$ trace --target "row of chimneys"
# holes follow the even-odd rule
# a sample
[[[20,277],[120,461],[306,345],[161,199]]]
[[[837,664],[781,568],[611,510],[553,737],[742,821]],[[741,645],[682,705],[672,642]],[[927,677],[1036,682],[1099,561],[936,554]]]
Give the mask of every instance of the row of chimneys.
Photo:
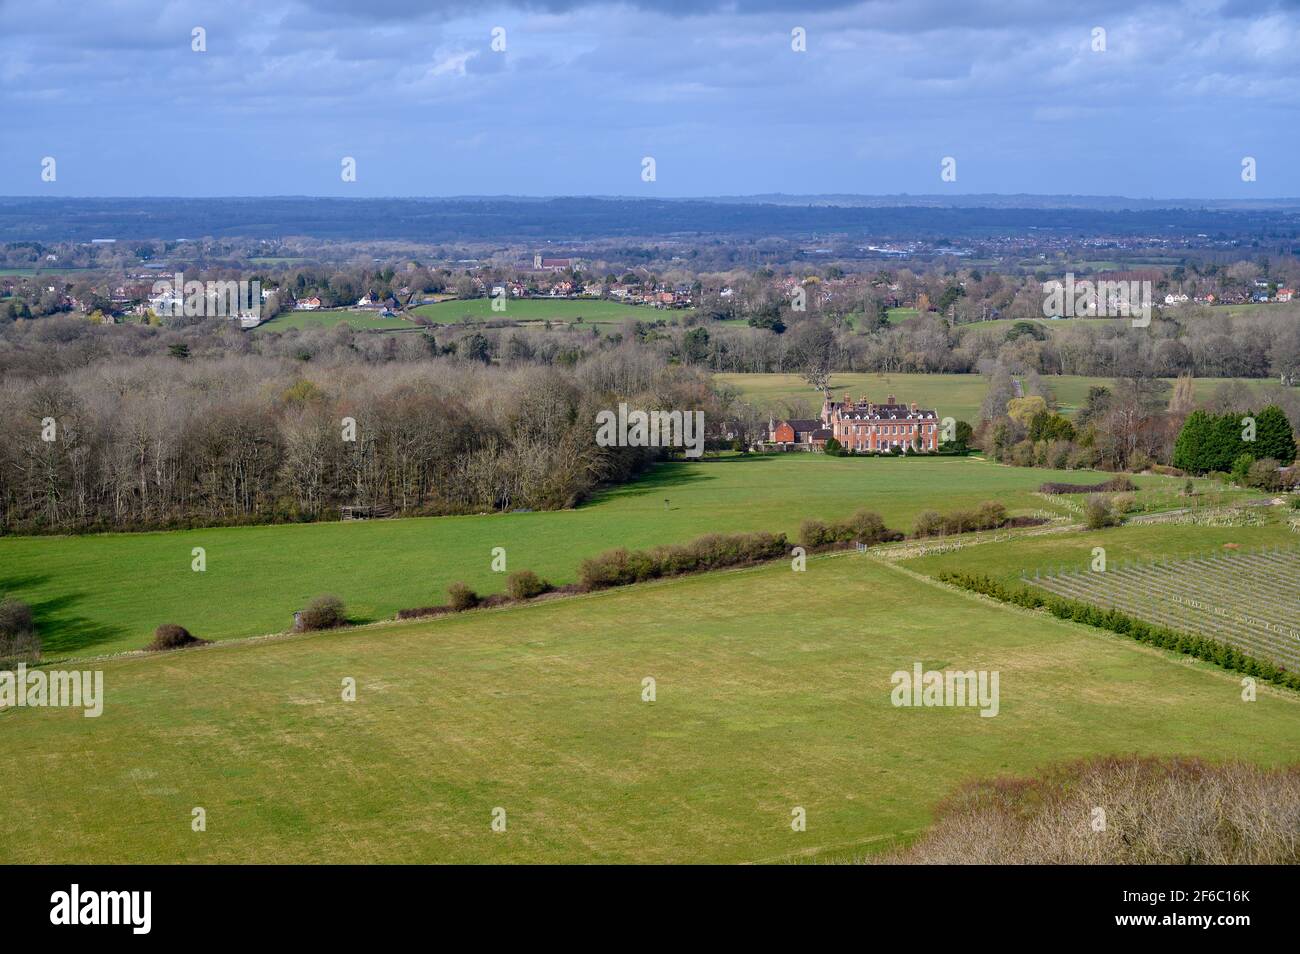
[[[867,413],[872,413],[875,407],[874,403],[868,400],[865,394],[861,401],[857,402],[858,405],[865,404],[867,408]],[[843,402],[845,406],[855,406],[850,395],[846,393]],[[891,394],[887,396],[886,405],[892,405],[896,404],[896,396]],[[913,402],[909,405],[911,413],[918,411],[919,407],[918,402]]]

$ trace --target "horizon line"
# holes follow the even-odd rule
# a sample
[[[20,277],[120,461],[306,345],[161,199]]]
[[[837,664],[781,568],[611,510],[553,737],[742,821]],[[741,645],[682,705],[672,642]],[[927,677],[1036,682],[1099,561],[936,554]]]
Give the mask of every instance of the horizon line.
[[[1135,196],[1116,194],[1086,193],[975,192],[967,193],[876,193],[830,192],[818,193],[782,192],[688,195],[645,195],[582,193],[526,194],[528,193],[504,193],[418,194],[393,194],[354,196],[325,194],[287,193],[200,195],[168,194],[120,194],[0,195],[0,201],[59,200],[204,200],[208,201],[274,199],[364,201],[405,200],[412,201],[501,200],[555,201],[560,200],[708,202],[721,200],[762,202],[773,198],[801,200],[861,199],[884,200],[910,199],[931,202],[947,202],[988,198],[1002,199],[1124,201],[1147,203],[1169,203],[1300,204],[1300,196],[1272,196],[1253,198],[1222,196],[1217,197]]]

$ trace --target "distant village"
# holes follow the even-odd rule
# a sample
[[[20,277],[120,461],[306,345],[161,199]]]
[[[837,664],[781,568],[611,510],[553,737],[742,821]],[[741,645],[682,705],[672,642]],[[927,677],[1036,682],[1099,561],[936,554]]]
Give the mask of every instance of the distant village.
[[[242,319],[245,328],[285,312],[352,311],[378,318],[409,316],[418,307],[451,299],[546,300],[605,300],[664,311],[691,310],[702,319],[731,319],[780,334],[797,311],[877,326],[895,309],[936,315],[955,323],[1044,318],[1041,281],[1064,273],[1061,248],[1009,237],[988,247],[914,242],[858,244],[847,251],[867,258],[846,262],[839,246],[785,247],[786,264],[727,267],[704,256],[708,247],[667,240],[648,250],[630,247],[555,251],[430,248],[429,257],[377,247],[367,262],[357,248],[311,245],[302,248],[237,240],[155,243],[129,249],[107,241],[44,247],[36,259],[28,246],[0,248],[0,321],[62,313],[80,314],[103,323],[154,321],[173,312],[177,292],[157,289],[158,282],[184,268],[187,279],[260,281],[258,320]],[[1294,259],[1280,258],[1272,265],[1232,260],[1137,268],[1092,268],[1079,272],[1093,281],[1150,281],[1159,309],[1278,304],[1294,301],[1300,278]],[[1140,246],[1170,252],[1178,246],[1151,238],[1127,242],[1079,239],[1072,254],[1117,257]],[[994,252],[1024,256],[1012,268],[981,267],[974,256]]]

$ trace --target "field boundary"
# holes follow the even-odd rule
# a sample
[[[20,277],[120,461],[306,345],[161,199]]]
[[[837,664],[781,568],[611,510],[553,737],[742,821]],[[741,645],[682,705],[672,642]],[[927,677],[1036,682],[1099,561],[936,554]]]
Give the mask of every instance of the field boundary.
[[[1172,664],[1199,669],[1240,686],[1237,674],[1209,661],[1180,652],[1141,642],[1129,637],[1070,619],[1057,617],[1040,609],[1036,610],[999,600],[981,593],[962,588],[903,566],[873,556],[876,562],[893,570],[940,589],[1020,615],[1039,620],[1049,619],[1076,629],[1093,638],[1101,638],[1141,653],[1160,657]],[[1257,691],[1267,691],[1272,696],[1300,703],[1300,695],[1260,678],[1256,685]]]
[[[459,611],[402,619],[392,617],[325,629],[296,632],[286,630],[255,635],[213,640],[204,645],[152,652],[141,649],[85,657],[62,657],[27,668],[34,669],[66,664],[111,661],[132,661],[174,658],[179,654],[211,651],[220,647],[245,646],[266,642],[282,642],[346,634],[387,627],[411,627],[449,620],[469,618],[479,614],[505,612],[628,592],[634,588],[646,588],[669,585],[729,574],[740,574],[773,568],[775,564],[792,558],[786,555],[772,560],[740,567],[728,567],[683,574],[628,584],[566,594],[549,599],[532,599]],[[850,548],[809,554],[806,559],[813,561],[855,555],[859,552]]]

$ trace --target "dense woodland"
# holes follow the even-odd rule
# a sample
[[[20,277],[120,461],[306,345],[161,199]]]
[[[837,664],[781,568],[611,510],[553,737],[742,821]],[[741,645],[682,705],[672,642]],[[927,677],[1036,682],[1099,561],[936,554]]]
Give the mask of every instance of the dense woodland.
[[[572,367],[533,365],[495,367],[453,356],[368,354],[334,338],[313,351],[313,360],[234,348],[202,357],[97,354],[94,342],[70,340],[44,350],[65,360],[60,371],[9,376],[0,389],[0,518],[8,530],[34,531],[156,527],[337,517],[341,506],[381,507],[403,515],[571,507],[602,483],[623,481],[648,464],[659,450],[597,447],[591,423],[597,411],[622,398],[645,406],[702,409],[712,421],[720,417],[716,398],[699,372],[665,365],[652,356],[614,352]]]

